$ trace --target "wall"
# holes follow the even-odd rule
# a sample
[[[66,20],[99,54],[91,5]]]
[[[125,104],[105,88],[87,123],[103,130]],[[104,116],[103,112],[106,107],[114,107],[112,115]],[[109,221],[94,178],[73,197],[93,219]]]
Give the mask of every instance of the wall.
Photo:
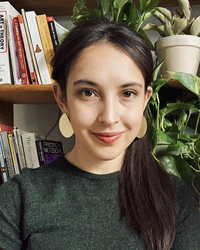
[[[36,133],[40,133],[45,136],[55,123],[57,119],[59,110],[57,105],[23,105],[16,104],[14,107],[14,125],[26,131],[34,132]],[[50,136],[51,139],[56,140],[60,140],[63,142],[64,152],[66,153],[70,151],[73,147],[74,143],[74,136],[70,139],[66,139],[61,136],[57,125]],[[54,17],[60,24],[69,29],[73,28],[69,17]],[[198,5],[193,7],[192,15],[196,17],[200,14],[200,5]],[[149,34],[153,43],[158,37],[157,33],[153,32],[149,32]],[[170,8],[174,12],[175,8]],[[200,77],[200,72],[198,74]]]

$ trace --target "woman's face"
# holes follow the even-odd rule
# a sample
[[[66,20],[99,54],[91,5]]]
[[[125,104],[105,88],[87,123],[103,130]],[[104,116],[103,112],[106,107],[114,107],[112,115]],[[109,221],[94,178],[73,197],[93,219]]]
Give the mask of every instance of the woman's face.
[[[145,82],[142,73],[132,59],[125,53],[121,50],[108,43],[101,43],[89,47],[85,49],[77,60],[70,72],[67,83],[67,105],[62,111],[66,113],[70,119],[76,137],[75,148],[77,155],[85,159],[88,157],[99,160],[108,161],[117,158],[123,157],[125,150],[136,137],[140,129],[142,119],[144,110],[152,92],[151,87],[149,87],[145,95]]]

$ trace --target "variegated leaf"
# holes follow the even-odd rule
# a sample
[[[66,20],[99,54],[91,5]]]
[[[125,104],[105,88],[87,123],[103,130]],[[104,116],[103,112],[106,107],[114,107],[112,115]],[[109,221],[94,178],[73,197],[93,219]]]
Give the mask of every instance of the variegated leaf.
[[[168,9],[161,7],[157,7],[156,9],[167,18],[168,21],[171,21],[172,19],[172,14]]]
[[[186,19],[190,19],[191,17],[191,9],[189,0],[178,0],[180,6],[186,18]]]
[[[166,35],[166,36],[170,36],[174,35],[172,28],[170,24],[171,23],[166,23],[166,25],[164,27],[164,31]]]
[[[200,33],[200,16],[198,16],[194,21],[191,26],[189,32],[191,35],[196,35],[197,37]]]
[[[187,26],[187,20],[184,18],[180,19],[176,19],[175,21],[172,29],[174,34],[177,35],[181,34],[186,28]]]

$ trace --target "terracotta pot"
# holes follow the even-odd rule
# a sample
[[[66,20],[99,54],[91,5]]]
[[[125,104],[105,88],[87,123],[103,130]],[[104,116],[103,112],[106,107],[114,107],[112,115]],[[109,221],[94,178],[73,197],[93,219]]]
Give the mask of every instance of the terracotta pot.
[[[166,71],[182,72],[186,73],[190,73],[196,75],[198,70],[200,58],[200,37],[195,36],[191,35],[173,35],[175,36],[170,36],[159,39],[155,44],[156,50],[156,54],[158,58],[159,62],[165,60],[161,68],[160,72],[164,78],[168,79],[172,79],[172,76],[168,73]]]

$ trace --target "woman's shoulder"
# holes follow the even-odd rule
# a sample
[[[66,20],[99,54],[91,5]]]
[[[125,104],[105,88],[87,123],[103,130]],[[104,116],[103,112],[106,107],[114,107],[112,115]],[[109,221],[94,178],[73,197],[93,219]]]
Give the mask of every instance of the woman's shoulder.
[[[9,192],[10,189],[21,189],[26,186],[35,185],[33,186],[40,184],[40,185],[50,183],[52,183],[58,176],[63,175],[63,171],[67,172],[67,168],[69,164],[69,162],[65,159],[64,155],[62,155],[57,158],[51,162],[38,168],[33,169],[29,168],[26,168],[22,169],[21,173],[16,175],[10,180],[0,186],[0,190],[6,190]]]

